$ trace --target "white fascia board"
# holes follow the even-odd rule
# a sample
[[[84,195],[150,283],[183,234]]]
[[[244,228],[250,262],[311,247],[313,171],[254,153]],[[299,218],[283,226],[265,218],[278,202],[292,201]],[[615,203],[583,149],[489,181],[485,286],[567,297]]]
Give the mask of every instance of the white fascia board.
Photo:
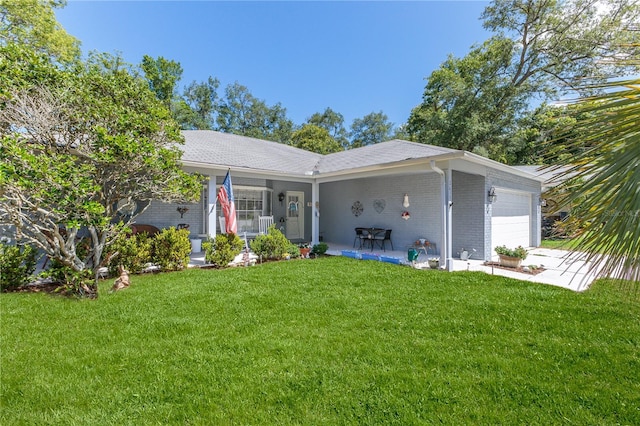
[[[498,170],[508,173],[543,183],[544,179],[526,172],[520,170],[515,168],[493,160],[465,151],[462,158],[471,162],[483,165]]]
[[[192,171],[207,175],[211,174],[219,176],[224,176],[228,170],[231,170],[232,176],[232,180],[234,176],[250,178],[261,178],[275,180],[288,181],[304,183],[312,183],[315,179],[311,176],[307,176],[267,170],[262,170],[243,167],[239,167],[218,165],[206,165],[202,163],[187,161],[182,161],[182,166]]]
[[[431,160],[438,162],[448,161],[449,160],[462,157],[464,151],[457,151],[450,153],[442,154],[434,156],[399,161],[358,168],[326,173],[321,173],[316,176],[319,183],[323,183],[354,179],[391,175],[423,173],[432,171],[428,166]]]

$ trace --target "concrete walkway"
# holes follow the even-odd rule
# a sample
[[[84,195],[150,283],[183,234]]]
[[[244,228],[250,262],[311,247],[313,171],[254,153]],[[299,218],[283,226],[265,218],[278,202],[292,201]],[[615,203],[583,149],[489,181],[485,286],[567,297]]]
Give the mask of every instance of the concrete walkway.
[[[598,276],[597,271],[593,271],[590,264],[585,261],[583,253],[552,249],[536,248],[531,248],[526,259],[523,263],[524,266],[533,265],[546,269],[537,275],[533,275],[485,265],[485,261],[472,259],[465,261],[458,259],[453,260],[453,271],[479,271],[491,274],[503,276],[520,280],[563,287],[575,291],[585,291]],[[381,251],[377,249],[374,253],[400,259],[402,263],[407,264],[407,251],[393,250]],[[204,252],[191,254],[190,267],[197,267],[205,265]],[[341,255],[342,250],[356,250],[351,247],[328,243],[329,247],[327,254],[332,255]],[[429,269],[426,255],[421,254],[414,266],[419,269]],[[242,254],[236,258],[237,263],[242,263]],[[257,258],[251,253],[252,260]],[[370,250],[359,251],[370,253]],[[436,257],[436,255],[429,255],[428,257]],[[493,260],[498,261],[497,255]]]

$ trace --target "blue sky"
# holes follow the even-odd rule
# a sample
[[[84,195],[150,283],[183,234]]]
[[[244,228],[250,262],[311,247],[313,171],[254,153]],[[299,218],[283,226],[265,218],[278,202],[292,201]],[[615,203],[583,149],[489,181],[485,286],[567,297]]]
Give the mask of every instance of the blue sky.
[[[182,2],[166,1],[69,1],[66,7],[55,12],[59,21],[67,31],[81,41],[83,51],[120,52],[129,63],[139,64],[143,55],[160,56],[180,62],[184,70],[179,89],[192,81],[204,81],[211,75],[221,81],[220,94],[227,85],[236,81],[246,86],[253,95],[271,105],[280,102],[287,110],[288,117],[300,125],[311,115],[328,107],[344,115],[347,128],[353,120],[372,112],[383,111],[396,126],[406,121],[412,108],[420,103],[426,79],[449,55],[464,56],[473,44],[482,42],[488,38],[479,18],[488,1],[356,2],[233,2],[201,1]]]

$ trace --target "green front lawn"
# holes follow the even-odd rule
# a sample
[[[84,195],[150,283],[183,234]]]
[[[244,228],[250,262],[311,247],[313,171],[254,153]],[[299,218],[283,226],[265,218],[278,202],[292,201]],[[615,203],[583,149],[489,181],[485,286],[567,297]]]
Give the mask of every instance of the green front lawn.
[[[107,291],[112,281],[104,283],[98,301],[74,300],[42,294],[0,294],[1,320],[0,425],[35,424],[143,425],[148,424],[428,424],[640,424],[640,296],[619,289],[616,283],[600,281],[584,294],[539,284],[529,284],[483,273],[423,271],[373,261],[358,261],[339,257],[271,263],[256,267],[225,270],[196,270],[152,276],[134,276],[131,288],[111,295]]]
[[[582,240],[581,238],[576,238],[572,239],[543,239],[541,243],[542,248],[554,249],[571,250],[580,251],[581,244]]]

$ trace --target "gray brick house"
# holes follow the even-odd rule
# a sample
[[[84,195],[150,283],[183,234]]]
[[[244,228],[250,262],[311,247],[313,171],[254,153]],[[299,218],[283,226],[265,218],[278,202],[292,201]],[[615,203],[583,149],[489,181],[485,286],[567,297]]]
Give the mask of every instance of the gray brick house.
[[[257,234],[259,215],[272,215],[277,226],[292,240],[352,245],[356,227],[378,227],[392,230],[392,240],[396,249],[405,249],[419,237],[434,242],[443,263],[457,256],[462,249],[476,250],[475,258],[490,260],[494,246],[501,245],[530,247],[540,245],[540,207],[541,179],[531,174],[468,152],[398,140],[327,155],[316,154],[278,143],[212,131],[184,131],[183,162],[186,171],[201,173],[209,178],[203,185],[201,201],[193,206],[153,202],[135,221],[165,227],[188,223],[192,236],[213,236],[221,231],[218,217],[223,214],[216,206],[216,193],[227,171],[231,169],[231,174],[238,218],[238,233]],[[188,211],[181,215],[177,207],[188,207]],[[409,212],[409,220],[402,217],[403,212]],[[404,207],[405,193],[410,206]]]

